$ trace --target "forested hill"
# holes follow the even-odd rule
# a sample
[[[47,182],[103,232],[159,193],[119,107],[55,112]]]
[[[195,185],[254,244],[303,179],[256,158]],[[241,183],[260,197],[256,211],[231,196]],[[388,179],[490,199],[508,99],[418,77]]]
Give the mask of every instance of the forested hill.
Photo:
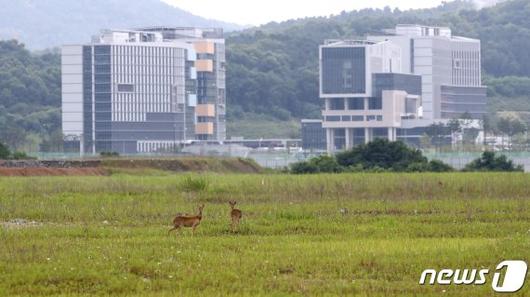
[[[449,2],[433,9],[403,11],[386,9],[382,10],[370,9],[343,13],[337,16],[296,20],[280,23],[273,23],[233,34],[228,40],[228,95],[231,113],[241,117],[243,112],[272,113],[279,118],[319,116],[318,83],[318,47],[325,39],[340,38],[359,38],[386,28],[391,28],[400,23],[417,23],[429,25],[445,25],[451,27],[455,34],[482,39],[484,77],[518,76],[530,77],[530,0],[512,0],[495,6],[478,10],[470,2],[464,1]],[[492,91],[491,95],[505,97],[516,97],[520,101],[522,96],[529,95],[511,90]],[[497,80],[489,78],[487,83],[498,86]]]
[[[100,29],[111,28],[123,29],[157,25],[174,26],[222,27],[228,30],[242,29],[238,25],[206,19],[169,5],[160,0],[0,0],[0,39],[15,38],[26,44],[32,49],[40,49],[59,46],[65,43],[77,43],[89,41],[92,35],[97,33]]]
[[[227,71],[229,135],[255,137],[296,137],[297,127],[292,121],[300,118],[320,116],[320,102],[318,98],[318,45],[329,38],[356,38],[394,26],[399,23],[415,23],[450,26],[456,34],[479,38],[482,42],[485,84],[489,86],[490,106],[491,111],[530,111],[530,0],[513,0],[477,11],[469,2],[461,1],[447,3],[434,9],[403,11],[386,9],[382,10],[370,9],[344,13],[332,17],[295,20],[282,23],[273,23],[239,32],[231,33],[227,39]],[[0,128],[0,140],[17,147],[32,150],[44,142],[45,146],[60,146],[60,57],[57,51],[31,53],[19,43],[12,41],[0,42]],[[286,121],[272,126],[277,120]],[[108,0],[113,3],[126,0]],[[25,3],[36,0],[20,0]]]

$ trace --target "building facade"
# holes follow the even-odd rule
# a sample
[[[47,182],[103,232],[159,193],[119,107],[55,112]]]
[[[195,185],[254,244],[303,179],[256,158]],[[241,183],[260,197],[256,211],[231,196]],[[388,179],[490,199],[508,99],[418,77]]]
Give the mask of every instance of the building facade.
[[[367,40],[382,41],[390,41],[399,46],[402,54],[403,72],[422,76],[422,96],[423,118],[432,122],[460,117],[465,113],[471,114],[474,119],[482,119],[486,112],[486,87],[482,86],[481,69],[481,45],[480,40],[457,36],[453,36],[450,28],[444,27],[432,27],[417,25],[399,25],[394,29],[385,30],[386,35],[376,36],[368,36]]]
[[[219,141],[224,141],[226,137],[226,68],[225,41],[223,35],[223,30],[219,28],[211,28],[207,29],[199,28],[177,27],[149,27],[141,30],[161,33],[165,41],[181,41],[192,45],[196,51],[197,87],[197,119],[196,132],[198,140]]]
[[[324,101],[323,119],[322,126],[326,131],[327,152],[333,152],[348,149],[360,144],[368,142],[380,137],[396,140],[397,136],[397,129],[402,127],[403,120],[417,118],[421,100],[421,77],[408,74],[400,74],[402,65],[400,48],[391,42],[351,41],[328,41],[320,47],[320,96]]]
[[[411,144],[418,144],[429,126],[436,123],[446,123],[455,118],[461,118],[464,114],[477,120],[482,119],[486,112],[486,88],[481,83],[481,52],[479,40],[454,36],[449,28],[414,25],[398,25],[395,29],[385,30],[385,34],[380,36],[369,36],[365,41],[337,40],[328,41],[320,47],[320,96],[324,101],[322,125],[326,132],[327,151],[331,153],[351,148],[359,144],[368,142],[376,138],[385,138],[391,140],[402,140]]]
[[[221,29],[167,28],[148,28],[140,30],[107,30],[94,37],[91,43],[82,45],[65,45],[62,49],[62,111],[65,148],[85,154],[95,154],[103,152],[118,152],[122,154],[133,154],[171,152],[194,140],[224,141],[226,136],[225,52],[223,34]]]
[[[322,120],[308,119],[301,120],[302,142],[302,148],[307,151],[319,152],[320,151],[327,151],[326,138],[326,131],[323,127]]]

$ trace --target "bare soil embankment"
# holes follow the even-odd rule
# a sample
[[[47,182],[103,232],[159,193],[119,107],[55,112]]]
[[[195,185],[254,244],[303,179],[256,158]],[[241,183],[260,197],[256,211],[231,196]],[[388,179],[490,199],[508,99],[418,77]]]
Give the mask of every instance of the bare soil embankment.
[[[27,160],[5,161],[0,160],[0,176],[99,176],[110,175],[116,172],[140,172],[143,170],[157,170],[169,172],[206,172],[229,173],[258,173],[262,171],[262,168],[254,162],[250,160],[238,158],[216,158],[185,157],[181,158],[140,158],[132,159],[126,158],[104,159],[80,160]]]

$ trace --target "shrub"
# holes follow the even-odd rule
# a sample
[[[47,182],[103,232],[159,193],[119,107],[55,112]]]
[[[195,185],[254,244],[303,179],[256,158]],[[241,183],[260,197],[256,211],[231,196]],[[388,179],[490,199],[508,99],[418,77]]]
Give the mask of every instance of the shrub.
[[[11,152],[7,146],[2,143],[0,143],[0,159],[9,159],[11,156]]]
[[[36,159],[34,158],[29,156],[24,152],[18,152],[18,151],[14,153],[13,154],[11,157],[12,159],[17,160],[25,160]]]
[[[301,174],[324,173],[338,173],[343,171],[343,168],[339,165],[334,157],[328,156],[318,156],[320,157],[313,158],[308,161],[295,163],[291,165],[291,172],[295,174]]]
[[[337,154],[337,161],[340,166],[347,167],[354,166],[360,164],[365,169],[377,167],[384,169],[391,169],[395,171],[406,171],[409,165],[415,163],[428,163],[427,159],[422,155],[421,151],[409,147],[401,142],[393,142],[383,139],[377,139],[369,143],[361,145],[351,150]]]
[[[508,160],[508,158],[504,155],[496,156],[495,152],[485,151],[481,157],[475,160],[470,163],[465,167],[464,171],[495,171],[502,172],[500,171],[509,172],[523,172],[524,168],[520,165],[515,165],[512,160]]]
[[[454,171],[454,168],[447,164],[439,160],[431,160],[429,163],[429,171],[432,172],[450,172]]]
[[[430,170],[430,168],[429,163],[425,162],[415,162],[417,163],[413,163],[409,164],[406,170],[408,172],[429,172]]]
[[[101,157],[106,158],[118,157],[121,155],[117,152],[101,152],[100,155]]]
[[[406,170],[408,172],[449,172],[454,171],[454,168],[449,165],[438,160],[433,160],[429,162],[418,162],[410,164],[409,165]]]
[[[311,163],[306,161],[304,161],[300,162],[294,163],[290,165],[290,169],[291,173],[296,174],[311,174],[318,173],[319,171],[317,166]]]
[[[410,147],[401,142],[393,142],[383,139],[377,139],[372,142],[357,147],[353,149],[336,155],[336,157],[325,156],[317,157],[305,162],[300,162],[290,165],[291,172],[295,174],[329,173],[350,172],[387,172],[391,171],[396,172],[449,172],[455,169],[441,161],[435,160],[429,162],[427,158],[423,156],[421,151]]]

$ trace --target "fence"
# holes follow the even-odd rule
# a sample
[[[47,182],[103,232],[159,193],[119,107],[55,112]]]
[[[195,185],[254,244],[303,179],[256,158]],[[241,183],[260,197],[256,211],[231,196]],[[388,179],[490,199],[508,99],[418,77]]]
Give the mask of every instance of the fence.
[[[210,156],[239,157],[244,157],[253,159],[262,167],[274,169],[279,169],[287,167],[291,164],[297,162],[304,161],[316,156],[315,154],[311,154],[298,152],[291,153],[285,152],[277,152],[273,151],[269,152],[251,150],[243,155],[234,153],[216,154]],[[444,162],[457,169],[461,169],[475,159],[480,158],[481,152],[455,152],[453,153],[426,153],[425,156],[431,160],[436,159]],[[523,165],[526,172],[530,172],[530,152],[501,152],[518,165]],[[79,159],[79,154],[40,154],[32,154],[40,159]],[[139,155],[134,157],[176,157],[184,155],[166,154],[153,154],[149,155]],[[94,158],[87,155],[86,159]],[[189,154],[185,156],[191,156]]]

